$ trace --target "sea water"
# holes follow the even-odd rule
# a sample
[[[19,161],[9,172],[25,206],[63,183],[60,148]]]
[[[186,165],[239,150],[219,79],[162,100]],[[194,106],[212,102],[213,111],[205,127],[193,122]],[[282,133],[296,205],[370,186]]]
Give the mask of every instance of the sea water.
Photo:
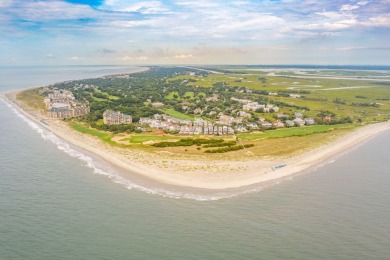
[[[4,102],[0,101],[0,259],[279,259],[390,259],[390,184],[389,157],[390,131],[385,132],[369,140],[353,151],[329,161],[319,168],[280,182],[265,189],[255,189],[250,192],[231,196],[204,195],[200,197],[150,188],[122,179],[116,171],[93,156],[77,149],[24,117]],[[72,79],[99,76],[105,74],[136,70],[138,68],[86,67],[29,67],[1,70],[0,92]]]

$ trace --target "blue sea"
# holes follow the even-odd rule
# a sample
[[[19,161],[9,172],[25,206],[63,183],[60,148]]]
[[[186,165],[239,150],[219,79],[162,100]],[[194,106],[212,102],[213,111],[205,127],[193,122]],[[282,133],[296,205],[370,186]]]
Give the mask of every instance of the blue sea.
[[[24,117],[0,99],[0,259],[210,259],[390,259],[390,172],[389,167],[390,131],[379,134],[352,151],[327,162],[323,166],[263,188],[227,195],[204,194],[203,196],[148,187],[136,182],[119,178],[114,169],[98,158],[79,150]],[[45,85],[64,80],[88,78],[110,74],[138,71],[143,68],[117,66],[60,66],[56,67],[0,67],[0,92]]]

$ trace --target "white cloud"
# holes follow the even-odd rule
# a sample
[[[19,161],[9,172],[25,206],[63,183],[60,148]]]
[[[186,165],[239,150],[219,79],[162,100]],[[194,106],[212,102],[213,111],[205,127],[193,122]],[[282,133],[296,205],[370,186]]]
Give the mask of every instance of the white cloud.
[[[296,29],[307,30],[311,30],[322,31],[320,30],[334,31],[347,29],[356,25],[357,25],[357,21],[355,19],[352,19],[348,20],[344,20],[333,22],[317,23],[313,24],[299,25],[295,27]]]
[[[6,7],[11,5],[13,2],[13,0],[1,0],[0,3],[0,8]]]
[[[145,56],[139,56],[141,57],[137,57],[136,60],[144,61],[149,60],[149,57]]]
[[[158,1],[144,1],[133,3],[129,3],[129,1],[125,0],[106,0],[99,8],[103,10],[117,11],[122,12],[137,12],[143,14],[165,14],[170,13],[170,9],[163,5],[162,2]]]
[[[152,18],[154,19],[143,20],[123,21],[119,21],[121,20],[109,22],[107,24],[109,27],[130,28],[146,26],[153,27],[157,27],[163,24],[164,18]]]
[[[325,23],[324,25],[324,29],[329,30],[338,30],[347,29],[356,25],[357,23],[357,21],[353,19],[349,20],[344,20],[333,23]]]
[[[370,2],[368,1],[360,1],[356,3],[359,4],[357,5],[363,6],[368,4]]]
[[[126,55],[127,56],[123,56],[116,59],[122,61],[145,61],[149,60],[149,57],[148,56],[144,56],[134,57]]]
[[[73,56],[68,59],[72,61],[78,61],[83,60],[86,58],[77,56]]]
[[[86,5],[74,4],[62,1],[55,0],[53,1],[24,1],[16,0],[18,1],[13,1],[13,3],[7,11],[15,16],[28,21],[44,21],[65,20],[87,18],[97,17],[96,12],[90,7]]]
[[[366,26],[375,27],[390,27],[390,14],[384,14],[378,16],[369,18],[368,20],[363,22],[362,24]]]
[[[345,4],[346,5],[342,5],[340,9],[341,12],[346,11],[351,11],[359,8],[360,7],[359,5],[355,5]]]
[[[187,59],[194,59],[195,57],[191,54],[179,54],[172,57],[175,59],[182,59],[180,60]]]
[[[210,8],[219,6],[219,4],[214,1],[203,0],[193,1],[189,1],[183,0],[185,1],[176,1],[175,4],[181,6],[183,6],[191,8]]]
[[[344,17],[344,15],[338,12],[317,12],[316,14],[320,15],[333,20],[343,19]]]
[[[253,14],[255,15],[250,15],[250,17],[246,17],[238,16],[237,19],[232,19],[230,23],[225,24],[221,24],[217,27],[218,29],[227,30],[247,30],[260,29],[273,28],[279,25],[281,25],[285,23],[286,22],[282,19],[278,17],[265,14]]]
[[[366,50],[370,51],[381,50],[386,50],[384,51],[390,50],[390,47],[373,47],[362,46],[358,47],[348,47],[338,48],[335,50],[340,51],[357,51]]]

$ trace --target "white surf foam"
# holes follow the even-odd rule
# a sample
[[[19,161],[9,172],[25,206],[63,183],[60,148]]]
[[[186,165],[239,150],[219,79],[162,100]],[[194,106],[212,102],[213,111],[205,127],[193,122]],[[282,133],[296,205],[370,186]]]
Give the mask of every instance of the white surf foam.
[[[169,198],[182,199],[180,198],[191,199],[198,201],[216,201],[216,200],[232,198],[240,195],[258,192],[262,190],[262,188],[251,189],[234,193],[222,193],[214,195],[205,195],[188,193],[177,191],[172,191],[160,188],[151,188],[139,185],[121,176],[112,168],[108,167],[104,167],[90,157],[74,149],[65,141],[56,136],[55,134],[43,128],[38,124],[32,121],[11,104],[2,98],[0,100],[4,103],[20,118],[46,141],[48,141],[56,145],[58,149],[70,156],[81,160],[87,167],[92,169],[94,174],[103,175],[110,179],[114,183],[119,184],[130,190],[136,190],[148,193],[154,195],[158,195]]]

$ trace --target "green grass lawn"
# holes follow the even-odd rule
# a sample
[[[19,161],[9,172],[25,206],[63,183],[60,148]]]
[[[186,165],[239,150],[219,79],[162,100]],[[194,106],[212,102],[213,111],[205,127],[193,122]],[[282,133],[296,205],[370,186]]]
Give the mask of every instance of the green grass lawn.
[[[201,95],[204,99],[207,95],[205,94],[207,93],[201,92],[199,94],[198,92],[198,97],[201,97]]]
[[[194,116],[190,115],[187,115],[177,111],[173,109],[165,109],[160,111],[170,116],[183,120],[187,119],[190,120],[194,120]]]
[[[96,89],[93,94],[92,92],[91,94],[90,92],[91,97],[96,101],[100,101],[99,102],[103,101],[112,100],[118,100],[119,98],[119,97],[111,95],[109,95],[109,94],[98,89]],[[95,96],[94,93],[97,93],[98,93],[105,96],[107,98],[102,98]]]
[[[90,94],[94,101],[101,102],[105,102],[108,100],[100,98],[99,98],[95,96],[91,93]]]
[[[97,137],[102,140],[111,144],[114,145],[117,143],[111,140],[112,134],[107,132],[100,131],[92,128],[86,127],[85,125],[78,123],[73,122],[69,124],[73,129],[79,132],[91,135]]]
[[[121,139],[120,141],[127,141],[127,140],[132,144],[140,144],[147,141],[154,141],[173,140],[178,140],[182,138],[183,137],[169,136],[164,136],[152,135],[142,134],[138,134],[136,135],[132,135],[128,138]]]
[[[194,92],[186,92],[183,97],[184,98],[189,97],[189,99],[194,99]]]
[[[331,131],[335,129],[346,128],[352,128],[356,126],[349,124],[341,124],[339,125],[319,125],[302,127],[282,128],[274,130],[270,130],[260,133],[244,133],[236,135],[239,139],[246,140],[268,139],[271,138],[280,138],[298,136],[302,136],[309,135],[317,133],[323,133]]]
[[[174,92],[171,92],[164,98],[169,100],[174,99],[175,99],[174,96],[175,95],[179,96],[178,97],[177,100],[180,100],[181,98],[178,92],[176,91],[172,91]]]

